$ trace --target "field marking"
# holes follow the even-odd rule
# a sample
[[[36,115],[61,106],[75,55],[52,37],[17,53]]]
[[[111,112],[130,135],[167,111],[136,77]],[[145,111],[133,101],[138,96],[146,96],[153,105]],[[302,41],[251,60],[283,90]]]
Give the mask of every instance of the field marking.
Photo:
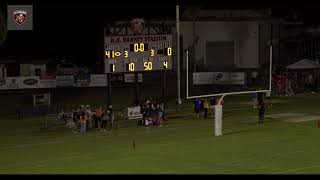
[[[101,134],[98,132],[100,134],[87,134],[90,135],[85,138],[91,138],[97,140],[96,138],[103,138],[106,136],[119,136],[133,135],[131,134],[137,135],[141,135],[151,133],[157,133],[159,129],[157,128],[162,128],[161,132],[163,132],[163,130],[167,131],[171,131],[179,129],[183,129],[181,130],[188,129],[197,127],[200,128],[206,128],[211,127],[211,124],[200,124],[202,123],[196,124],[196,121],[195,124],[190,124],[182,126],[178,126],[174,127],[176,124],[168,124],[170,125],[170,126],[164,125],[163,127],[152,127],[149,129],[144,128],[142,129],[135,129],[135,132],[129,133],[124,130],[127,130],[125,129],[120,129],[125,131],[120,131],[120,132],[116,129],[117,130],[112,130],[106,134]],[[70,141],[66,141],[64,137],[58,138],[54,138],[50,139],[50,137],[43,142],[35,143],[24,144],[14,145],[9,145],[9,148],[8,146],[0,147],[0,151],[3,150],[14,149],[19,148],[23,148],[42,145],[49,144],[56,144],[70,142],[77,142],[82,141],[82,137],[80,136],[74,136]],[[203,118],[198,118],[194,116],[196,114],[192,113],[186,113],[187,118],[193,118],[192,119],[196,118],[200,120]],[[224,122],[225,127],[231,124]],[[237,123],[242,123],[242,120]],[[106,140],[110,140],[108,139],[104,139],[104,141]],[[194,115],[192,116],[190,117],[190,115]],[[111,132],[116,132],[114,133]]]
[[[0,150],[5,150],[12,149],[23,148],[37,146],[41,145],[56,144],[62,143],[65,141],[47,141],[45,142],[32,143],[24,144],[14,145],[10,146],[0,147]]]
[[[242,163],[249,160],[254,160],[257,158],[253,157],[249,157],[251,158],[247,158],[235,160],[228,162],[215,163],[211,163],[211,165],[224,166],[231,166],[235,165],[240,166],[238,165],[244,164]],[[188,171],[190,170],[197,169],[201,168],[210,167],[210,165],[202,165],[198,166],[193,166],[189,168],[181,169],[173,171],[167,171],[163,173],[172,173],[184,171]],[[307,152],[304,150],[298,150],[296,151],[290,152],[283,154],[285,153],[278,153],[270,156],[270,158],[279,157],[289,154],[295,154],[301,152]],[[262,168],[269,167],[267,166],[263,166]],[[316,166],[320,166],[320,163],[319,165]],[[261,168],[260,166],[259,170]],[[185,173],[187,172],[183,172]],[[194,171],[193,173],[195,173]]]
[[[39,162],[19,163],[10,164],[9,166],[20,166],[22,165],[24,167],[28,165],[30,168],[30,165],[35,165],[38,167],[43,167],[47,165],[46,162],[51,161],[58,161],[72,159],[85,156],[91,156],[96,153],[97,152],[92,153],[88,153],[84,154],[82,153],[68,154],[74,156],[60,158],[56,158],[54,159],[41,161]],[[214,163],[214,164],[219,166],[224,165],[224,166],[237,165],[241,165],[241,161],[242,162],[249,160],[253,160],[256,158],[252,157],[250,158],[240,159],[225,163]],[[210,167],[210,165],[202,165],[198,166],[194,166],[190,168],[181,169],[173,171],[169,171],[163,173],[166,173],[177,172],[189,170],[202,168],[205,167]],[[168,146],[173,143],[180,143],[183,141],[174,141],[176,142],[166,143],[157,143],[158,146],[164,146],[162,145]],[[296,150],[298,151],[289,152],[289,154],[297,153],[300,152],[304,152],[304,150]],[[283,156],[283,154],[279,153],[272,155],[271,157]],[[193,141],[202,141],[197,138],[194,138],[190,140]],[[145,145],[144,149],[148,149],[152,146],[151,144],[149,148],[148,146],[150,145],[146,146]],[[90,158],[91,159],[93,157],[90,157]]]
[[[105,138],[105,136],[119,136],[133,135],[131,134],[137,135],[141,135],[151,133],[155,133],[160,132],[158,128],[162,128],[161,132],[168,131],[173,131],[179,129],[183,130],[197,127],[198,128],[206,128],[211,127],[211,124],[204,124],[198,123],[200,124],[188,124],[188,125],[172,127],[164,125],[163,127],[152,127],[149,129],[143,128],[145,129],[135,129],[135,132],[131,133],[125,132],[127,131],[120,132],[116,130],[112,130],[106,134],[102,134],[98,131],[97,134],[88,134],[87,139],[91,139],[100,140],[100,138]],[[70,142],[78,142],[83,140],[81,136],[74,136],[70,141],[66,141],[64,137],[50,139],[50,136],[47,140],[43,140],[46,142],[32,143],[15,145],[11,145],[2,147],[0,147],[0,151],[3,150],[14,149],[19,148],[23,148],[42,145],[51,144],[56,144]],[[111,139],[102,139],[105,141],[113,140]],[[224,123],[225,126],[231,124],[227,123]],[[112,133],[112,131],[116,131],[116,133]],[[190,116],[194,113],[189,113]],[[197,118],[195,117],[187,117],[190,118]],[[173,125],[177,125],[175,124],[170,124]],[[198,118],[199,120],[202,118]],[[126,129],[121,129],[124,130]]]
[[[272,174],[284,174],[289,172],[293,172],[301,170],[308,169],[316,167],[320,167],[320,163],[310,166],[308,166],[300,168],[285,170],[287,171],[282,171],[274,173]]]

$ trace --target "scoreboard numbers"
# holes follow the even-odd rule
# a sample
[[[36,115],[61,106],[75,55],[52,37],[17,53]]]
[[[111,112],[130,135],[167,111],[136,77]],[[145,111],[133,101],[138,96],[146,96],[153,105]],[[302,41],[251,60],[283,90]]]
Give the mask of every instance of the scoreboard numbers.
[[[144,62],[144,70],[152,70],[152,62]]]
[[[114,64],[110,64],[110,72],[115,72],[115,65]]]
[[[105,54],[106,58],[110,58],[110,51],[105,51]]]
[[[169,48],[167,48],[167,55],[170,56],[172,55],[172,50],[169,46]]]
[[[105,69],[104,67],[106,73],[136,72],[146,71],[165,70],[172,69],[172,60],[173,56],[172,49],[172,34],[166,35],[144,35],[122,36],[117,36],[105,37],[104,55],[104,61]]]
[[[133,63],[128,63],[127,66],[127,70],[133,72],[135,71],[135,64]]]
[[[163,64],[164,69],[168,69],[168,65],[167,61],[164,61]]]
[[[133,43],[134,51],[135,52],[144,52],[145,51],[144,44],[145,43],[138,43],[140,44],[136,43],[134,45]]]

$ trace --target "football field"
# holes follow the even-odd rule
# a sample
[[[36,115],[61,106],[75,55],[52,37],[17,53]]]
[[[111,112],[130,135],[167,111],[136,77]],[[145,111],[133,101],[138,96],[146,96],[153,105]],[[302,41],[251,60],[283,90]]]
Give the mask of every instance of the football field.
[[[137,121],[131,121],[117,120],[115,128],[105,133],[98,131],[89,131],[85,134],[74,133],[68,127],[58,127],[49,131],[40,131],[44,117],[36,118],[17,119],[16,117],[2,117],[0,129],[0,174],[7,174],[155,174],[273,174],[320,173],[320,158],[318,154],[320,146],[320,129],[317,125],[317,120],[320,120],[320,96],[282,97],[273,97],[273,106],[267,109],[264,125],[258,124],[257,109],[253,109],[249,103],[250,99],[248,95],[243,97],[235,96],[226,97],[225,101],[223,121],[223,136],[214,137],[214,123],[213,118],[195,118],[191,103],[186,101],[178,110],[173,103],[169,103],[168,119],[163,126],[145,127],[137,126]]]

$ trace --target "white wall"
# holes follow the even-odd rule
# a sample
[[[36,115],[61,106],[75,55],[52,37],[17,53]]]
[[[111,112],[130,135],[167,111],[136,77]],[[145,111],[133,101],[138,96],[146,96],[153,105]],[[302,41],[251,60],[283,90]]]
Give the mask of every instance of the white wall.
[[[205,63],[210,60],[206,58],[206,41],[234,41],[234,64],[239,68],[254,68],[258,67],[259,61],[259,22],[255,21],[199,21],[195,23],[195,35],[197,36],[198,40],[195,47],[195,57],[197,61],[203,59]],[[183,47],[185,50],[188,46],[192,46],[193,36],[193,21],[185,21],[180,23],[180,31],[183,38]],[[186,59],[185,54],[183,60],[183,64],[184,70],[186,67]]]

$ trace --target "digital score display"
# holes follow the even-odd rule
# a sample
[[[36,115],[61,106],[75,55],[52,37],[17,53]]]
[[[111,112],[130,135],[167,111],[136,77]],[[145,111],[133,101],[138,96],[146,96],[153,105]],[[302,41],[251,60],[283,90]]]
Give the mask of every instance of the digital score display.
[[[172,69],[172,35],[145,35],[141,36],[119,36],[105,37],[105,73],[132,72],[150,71],[161,70],[168,70]]]

